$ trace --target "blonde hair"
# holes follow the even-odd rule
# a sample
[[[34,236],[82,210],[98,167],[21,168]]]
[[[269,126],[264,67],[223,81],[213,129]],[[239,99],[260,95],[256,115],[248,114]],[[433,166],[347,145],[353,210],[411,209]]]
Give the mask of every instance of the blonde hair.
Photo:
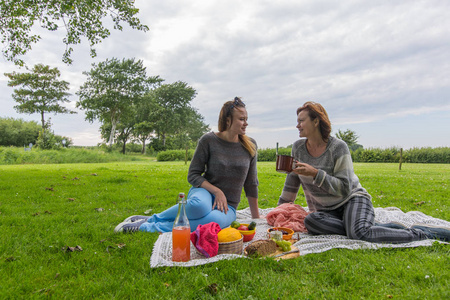
[[[235,97],[233,100],[225,102],[219,114],[218,127],[219,132],[225,132],[228,128],[227,121],[229,117],[232,125],[233,119],[233,113],[232,113],[234,109],[239,109],[240,107],[245,108],[245,105],[239,97]],[[253,158],[256,154],[256,145],[248,136],[244,135],[239,135],[239,140],[242,145],[249,153]]]

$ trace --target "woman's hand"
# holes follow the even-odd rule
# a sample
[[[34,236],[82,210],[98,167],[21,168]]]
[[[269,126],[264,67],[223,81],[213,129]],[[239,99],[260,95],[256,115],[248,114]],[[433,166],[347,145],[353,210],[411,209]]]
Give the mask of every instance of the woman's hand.
[[[299,175],[308,176],[315,178],[316,174],[317,176],[318,171],[317,169],[308,164],[299,162],[300,161],[296,161],[295,163],[295,167],[292,172],[293,172]]]
[[[219,189],[213,193],[215,197],[212,209],[215,209],[215,207],[222,212],[224,212],[226,215],[228,211],[228,206],[226,197],[223,192]]]

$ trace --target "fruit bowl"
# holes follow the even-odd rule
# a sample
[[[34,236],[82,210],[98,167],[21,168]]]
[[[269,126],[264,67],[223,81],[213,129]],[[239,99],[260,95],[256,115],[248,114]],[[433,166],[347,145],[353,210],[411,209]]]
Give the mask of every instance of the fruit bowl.
[[[254,238],[256,231],[255,229],[251,230],[239,230],[239,231],[243,236],[244,237],[243,242],[247,242],[252,240]],[[248,224],[241,223],[240,225],[243,225],[247,227],[250,225]]]
[[[278,230],[283,232],[283,240],[290,240],[292,237],[294,233],[294,231],[292,229],[284,227],[272,227],[267,230],[268,234],[272,231]]]

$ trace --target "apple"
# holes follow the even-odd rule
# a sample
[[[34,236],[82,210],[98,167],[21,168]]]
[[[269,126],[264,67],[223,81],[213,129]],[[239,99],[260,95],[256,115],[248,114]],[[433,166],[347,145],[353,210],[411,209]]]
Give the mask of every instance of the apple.
[[[240,225],[238,228],[238,230],[247,231],[248,231],[248,227],[244,225]]]

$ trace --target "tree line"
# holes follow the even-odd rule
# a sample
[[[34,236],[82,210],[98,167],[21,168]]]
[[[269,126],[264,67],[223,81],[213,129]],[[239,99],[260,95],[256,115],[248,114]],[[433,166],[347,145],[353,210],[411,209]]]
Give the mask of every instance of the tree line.
[[[88,77],[76,93],[79,99],[76,103],[77,107],[85,111],[85,119],[90,122],[97,120],[101,123],[100,131],[103,139],[107,141],[109,148],[114,143],[122,145],[122,152],[125,153],[126,145],[130,141],[134,142],[139,141],[142,145],[142,153],[146,152],[146,142],[150,140],[150,145],[156,150],[178,149],[192,146],[209,128],[204,122],[204,117],[190,104],[196,95],[196,90],[184,82],[164,83],[164,79],[157,76],[147,76],[142,60],[113,58],[96,64],[92,64],[91,70],[82,73]],[[33,67],[30,72],[19,73],[15,72],[5,74],[9,79],[8,85],[16,88],[13,93],[13,99],[18,103],[14,108],[20,113],[39,113],[41,117],[41,128],[37,143],[45,149],[52,148],[51,142],[47,142],[52,135],[50,121],[45,119],[46,113],[75,113],[61,105],[68,100],[69,83],[59,79],[60,75],[59,69],[39,64]]]

